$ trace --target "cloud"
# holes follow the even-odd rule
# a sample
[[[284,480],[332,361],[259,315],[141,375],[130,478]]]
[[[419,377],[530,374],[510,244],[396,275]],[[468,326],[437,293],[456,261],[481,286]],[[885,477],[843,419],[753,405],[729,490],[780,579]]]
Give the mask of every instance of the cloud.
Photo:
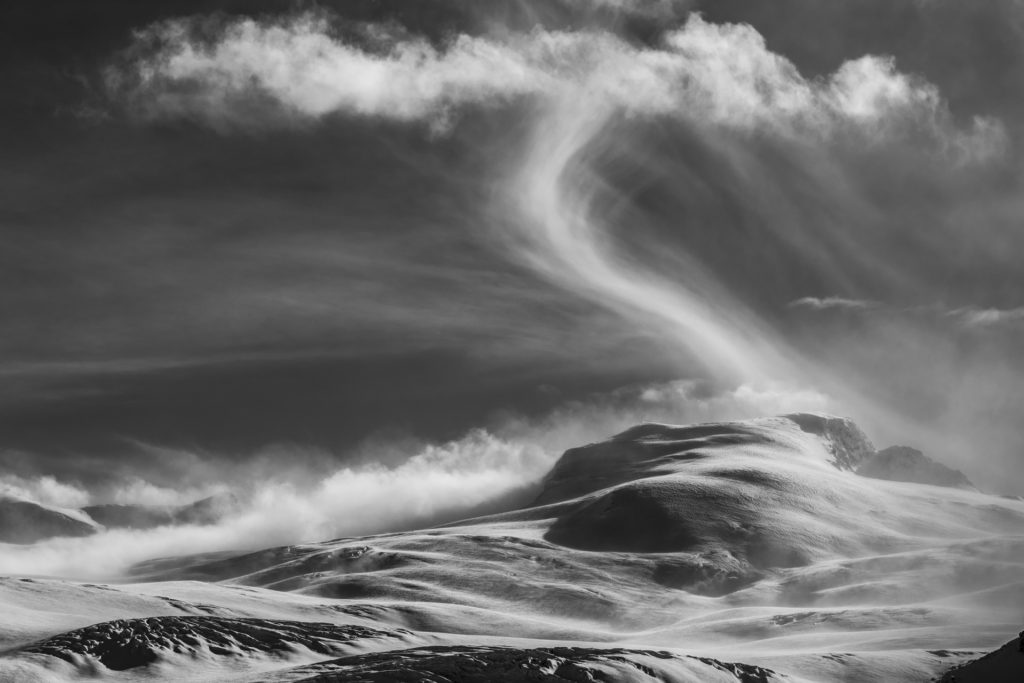
[[[963,307],[945,311],[943,314],[965,327],[972,328],[989,328],[999,326],[1024,323],[1024,307],[1008,309],[969,307]]]
[[[874,312],[880,315],[927,319],[939,322],[949,321],[964,329],[992,329],[1024,323],[1024,307],[1006,309],[974,306],[949,307],[940,303],[912,306],[893,306],[876,301],[835,297],[804,297],[790,302],[789,307],[818,312],[832,310],[855,312]]]
[[[85,538],[56,538],[29,546],[5,546],[0,554],[0,573],[36,573],[80,577],[110,577],[143,560],[155,557],[217,550],[262,547],[428,525],[439,515],[457,515],[540,478],[554,457],[534,445],[505,441],[483,430],[474,430],[457,441],[425,446],[394,468],[378,464],[339,468],[319,479],[303,468],[307,459],[303,453],[282,453],[274,471],[263,471],[258,479],[239,467],[232,480],[210,482],[208,489],[230,490],[244,501],[239,512],[214,525],[165,527],[148,530],[110,529]],[[133,480],[123,491],[114,493],[113,501],[160,504],[179,502],[164,489]],[[211,472],[225,469],[214,461],[204,468]],[[159,495],[142,501],[139,497],[156,491]]]
[[[697,123],[816,136],[853,131],[873,139],[908,133],[925,134],[954,154],[985,157],[997,152],[1003,136],[998,122],[978,117],[966,130],[955,126],[934,85],[898,72],[891,58],[867,56],[846,62],[826,80],[805,79],[790,61],[768,50],[762,36],[749,25],[712,24],[693,14],[681,29],[667,31],[655,47],[635,46],[607,31],[592,29],[571,32],[542,30],[498,36],[459,35],[440,46],[382,25],[366,27],[359,40],[338,36],[328,14],[306,14],[272,20],[239,19],[213,24],[200,18],[167,20],[137,32],[134,44],[107,72],[109,91],[135,114],[146,119],[189,118],[220,128],[287,125],[342,115],[428,123],[442,130],[459,110],[539,98],[549,102],[584,96],[588,102],[609,104],[628,113],[683,117]]]
[[[75,485],[59,481],[53,476],[24,477],[8,474],[0,477],[0,497],[11,497],[35,502],[48,506],[64,508],[77,508],[90,504],[91,496],[89,492]]]
[[[325,136],[348,127],[377,134],[389,144],[411,129],[430,128],[439,157],[457,142],[487,158],[472,167],[478,202],[458,221],[501,257],[523,264],[577,299],[609,311],[612,325],[574,328],[548,345],[584,359],[594,357],[577,346],[620,330],[653,336],[684,356],[683,370],[742,386],[766,386],[780,377],[812,385],[855,409],[873,405],[879,418],[907,431],[918,415],[922,433],[952,424],[936,405],[946,404],[968,345],[944,336],[948,328],[994,329],[1017,320],[1011,310],[974,308],[915,311],[882,301],[982,300],[985,287],[1005,288],[1017,272],[1019,195],[1010,137],[1016,123],[978,115],[1012,110],[984,105],[988,57],[964,53],[969,69],[955,69],[923,43],[904,51],[901,32],[874,32],[879,20],[859,21],[864,8],[829,7],[826,14],[859,19],[843,23],[800,4],[827,33],[840,26],[843,40],[809,42],[795,11],[752,25],[715,22],[693,15],[682,24],[666,22],[643,38],[612,22],[552,22],[530,31],[492,25],[478,33],[418,36],[416,27],[350,23],[325,13],[261,19],[182,18],[151,25],[107,69],[110,95],[137,122],[188,120],[224,133],[303,129]],[[550,343],[551,329],[517,307],[489,318],[470,314],[459,299],[451,317],[460,340],[485,327],[503,339],[525,329]],[[337,312],[335,290],[274,285],[260,305],[230,298],[214,309],[218,315],[238,300],[257,320],[270,317],[280,299],[296,310]],[[838,315],[826,340],[814,326],[771,320],[782,300],[797,310],[850,312],[879,324],[854,336]],[[438,292],[416,281],[394,293],[393,319],[433,324],[412,292]],[[912,15],[921,35],[959,35],[948,29],[956,15]],[[433,339],[426,334],[388,335],[392,320],[369,305],[358,318],[379,320],[389,339]],[[359,272],[361,302],[392,301],[364,283],[376,281],[369,268]],[[377,281],[395,282],[417,253],[410,248]],[[494,310],[513,296],[501,287],[488,291],[480,310]],[[981,296],[962,296],[957,287],[969,277]],[[905,399],[906,387],[926,387],[928,395]],[[844,292],[844,297],[798,297],[807,292]],[[349,152],[350,137],[335,148],[340,159]],[[269,260],[286,253],[274,245]],[[1009,350],[995,363],[1015,360]]]
[[[139,33],[127,68],[111,68],[107,81],[145,117],[193,117],[216,126],[276,124],[303,119],[317,119],[337,112],[407,121],[429,119],[441,121],[449,108],[522,95],[544,87],[535,81],[539,71],[511,47],[462,35],[442,52],[423,39],[394,38],[383,26],[371,30],[365,48],[334,39],[325,17],[308,14],[264,24],[250,18],[228,23],[206,41],[198,34],[203,25],[199,20],[176,20],[157,24]]]
[[[785,291],[786,300],[807,289],[804,276],[821,287],[857,296],[797,299],[794,309],[882,311],[874,302],[890,289],[905,299],[931,285],[928,271],[960,236],[941,206],[971,193],[989,167],[1009,151],[1002,121],[959,111],[954,115],[937,87],[884,54],[845,55],[821,74],[807,75],[747,23],[713,23],[695,14],[641,42],[611,28],[504,30],[431,41],[391,26],[343,27],[326,13],[270,20],[181,19],[150,25],[108,71],[110,94],[141,121],[189,120],[228,133],[238,130],[340,125],[353,120],[428,127],[456,139],[460,117],[482,113],[517,123],[500,130],[500,141],[473,138],[489,154],[490,191],[478,218],[494,251],[621,319],[623,329],[644,331],[676,351],[686,372],[737,386],[767,386],[780,378],[811,385],[830,395],[843,390],[852,409],[877,404],[870,387],[859,394],[860,375],[800,351],[792,331],[773,324],[760,294]],[[647,212],[637,200],[645,185],[670,187],[672,200]],[[838,342],[834,354],[853,356]]]
[[[790,302],[789,306],[793,308],[804,308],[818,311],[832,309],[863,310],[879,307],[879,302],[856,299],[851,299],[833,296],[824,298],[812,297],[804,297]]]
[[[695,258],[684,257],[685,283],[653,275],[648,267],[633,268],[602,235],[604,226],[593,205],[607,190],[590,166],[590,159],[619,154],[624,143],[608,132],[624,122],[661,118],[695,129],[777,137],[797,149],[904,144],[954,164],[990,159],[1001,151],[1002,129],[997,121],[977,118],[964,127],[958,126],[933,85],[898,71],[892,59],[868,55],[843,63],[831,76],[806,79],[792,62],[768,49],[762,36],[747,24],[713,24],[693,14],[681,28],[666,31],[652,46],[636,45],[606,30],[507,32],[500,35],[458,35],[439,45],[383,25],[364,27],[360,36],[341,37],[326,14],[304,14],[275,20],[240,19],[212,24],[193,18],[156,23],[138,34],[134,46],[107,72],[111,93],[135,115],[147,120],[190,119],[224,130],[295,125],[341,116],[423,124],[438,132],[449,130],[460,113],[479,108],[526,106],[532,117],[531,133],[516,171],[494,169],[497,178],[509,179],[498,191],[490,222],[505,226],[500,240],[518,260],[556,283],[676,342],[711,373],[744,381],[790,375],[799,364],[786,364],[781,342]]]

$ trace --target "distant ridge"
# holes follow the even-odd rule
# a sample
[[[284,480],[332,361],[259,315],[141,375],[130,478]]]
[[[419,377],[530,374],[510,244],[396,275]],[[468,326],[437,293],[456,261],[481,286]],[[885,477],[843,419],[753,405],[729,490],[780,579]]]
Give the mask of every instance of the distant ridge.
[[[902,482],[910,482],[976,490],[976,488],[963,473],[933,460],[916,449],[905,446],[893,446],[882,450],[862,462],[856,470],[857,474],[867,477]]]
[[[89,506],[79,509],[65,509],[46,506],[35,502],[8,497],[0,499],[0,543],[30,544],[54,538],[90,536],[105,528],[145,529],[173,525],[209,525],[215,523],[238,507],[239,501],[234,495],[228,494],[209,497],[195,502],[179,506],[162,506],[110,504]]]
[[[0,542],[18,544],[30,544],[56,537],[82,537],[95,533],[96,527],[73,515],[74,511],[65,511],[29,501],[6,497],[0,499]]]

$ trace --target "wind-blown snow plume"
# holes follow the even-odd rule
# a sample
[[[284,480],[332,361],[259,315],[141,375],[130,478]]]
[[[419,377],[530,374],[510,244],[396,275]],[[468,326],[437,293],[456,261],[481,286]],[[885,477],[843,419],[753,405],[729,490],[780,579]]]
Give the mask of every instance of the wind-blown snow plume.
[[[44,505],[71,508],[84,506],[90,502],[90,497],[88,492],[79,487],[59,481],[52,476],[25,477],[10,474],[0,477],[0,498],[5,497],[32,501]]]
[[[246,549],[417,528],[527,505],[536,497],[536,485],[566,449],[602,439],[643,421],[694,422],[763,415],[774,410],[826,410],[833,407],[828,396],[780,385],[764,390],[745,385],[728,392],[715,392],[692,381],[663,384],[631,387],[563,406],[541,419],[510,417],[488,429],[476,429],[450,442],[420,444],[382,439],[366,442],[349,466],[330,466],[329,454],[304,452],[296,447],[277,447],[233,467],[190,453],[163,452],[165,458],[184,458],[195,464],[193,476],[180,481],[182,498],[169,499],[172,492],[137,479],[103,485],[96,493],[51,479],[0,478],[0,494],[18,493],[22,498],[65,506],[109,503],[143,505],[181,504],[208,495],[234,495],[235,502],[225,507],[223,518],[204,524],[166,525],[148,529],[111,528],[80,538],[53,538],[25,546],[0,544],[0,574],[38,574],[82,578],[111,578],[137,563],[151,558],[229,549]],[[65,509],[64,513],[82,516],[81,512]]]

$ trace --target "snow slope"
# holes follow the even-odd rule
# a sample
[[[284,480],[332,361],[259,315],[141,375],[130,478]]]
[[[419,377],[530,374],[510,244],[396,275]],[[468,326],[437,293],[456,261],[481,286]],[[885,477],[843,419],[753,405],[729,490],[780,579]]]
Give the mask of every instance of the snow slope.
[[[392,680],[399,669],[437,678],[462,671],[464,680],[485,680],[527,667],[542,681],[589,675],[595,680],[679,680],[928,681],[1002,643],[1024,625],[1024,503],[965,489],[865,478],[855,472],[876,450],[856,425],[838,417],[797,415],[690,427],[643,424],[606,441],[567,451],[546,478],[534,506],[431,529],[235,553],[164,559],[138,565],[124,583],[101,585],[25,577],[0,580],[0,649],[0,680],[61,680],[96,672],[115,680]],[[114,659],[144,662],[117,672],[105,665],[101,655],[112,642],[123,642]],[[174,617],[166,620],[116,621],[143,617]],[[112,620],[87,632],[65,633]]]

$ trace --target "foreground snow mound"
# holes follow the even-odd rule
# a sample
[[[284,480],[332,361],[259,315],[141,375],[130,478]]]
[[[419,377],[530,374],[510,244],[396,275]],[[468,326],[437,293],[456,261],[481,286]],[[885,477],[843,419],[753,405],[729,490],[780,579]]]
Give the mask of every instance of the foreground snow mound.
[[[856,470],[859,475],[872,478],[903,482],[910,482],[975,490],[974,486],[962,472],[948,467],[927,457],[919,450],[904,446],[893,446],[883,450],[863,461]]]
[[[353,656],[313,665],[289,672],[288,680],[308,683],[458,681],[462,683],[488,683],[495,681],[514,683],[561,683],[575,681],[630,683],[673,681],[679,683],[712,683],[716,682],[765,683],[782,680],[775,672],[757,666],[721,662],[713,659],[676,655],[668,652],[621,648],[555,647],[522,649],[505,647],[438,647],[433,647]]]
[[[20,649],[22,655],[49,655],[86,669],[102,668],[121,671],[142,667],[172,656],[189,658],[257,655],[288,655],[301,648],[323,655],[336,655],[342,651],[340,646],[358,640],[404,637],[411,634],[407,631],[385,631],[360,626],[317,623],[188,616],[166,616],[112,621],[65,633]]]

